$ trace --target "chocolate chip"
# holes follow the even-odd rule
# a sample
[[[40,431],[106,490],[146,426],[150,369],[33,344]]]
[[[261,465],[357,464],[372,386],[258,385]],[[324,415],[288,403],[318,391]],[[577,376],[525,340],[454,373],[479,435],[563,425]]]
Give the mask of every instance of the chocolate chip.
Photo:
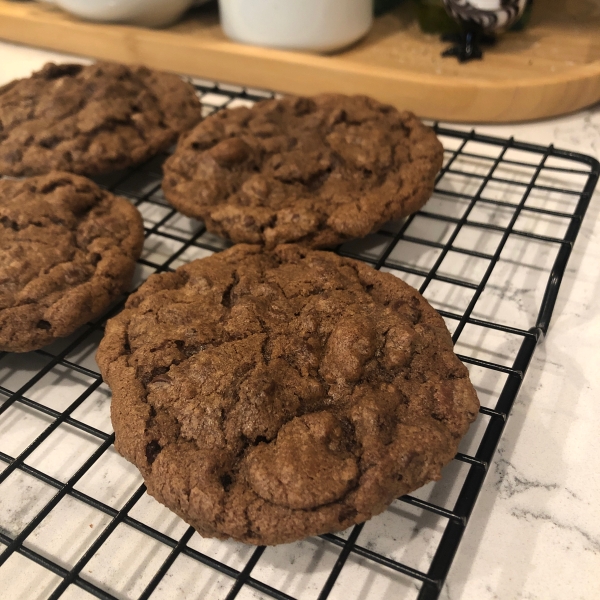
[[[162,448],[157,440],[153,440],[146,445],[146,449],[145,451],[147,460],[149,464],[153,464],[153,463],[161,452]]]

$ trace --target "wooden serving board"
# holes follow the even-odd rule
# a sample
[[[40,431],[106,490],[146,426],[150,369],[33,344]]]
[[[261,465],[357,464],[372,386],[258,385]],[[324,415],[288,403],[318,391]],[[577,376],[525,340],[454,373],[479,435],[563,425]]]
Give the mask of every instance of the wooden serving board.
[[[445,46],[437,37],[421,33],[408,0],[396,10],[377,19],[370,35],[345,51],[327,56],[246,46],[229,41],[221,32],[215,5],[193,10],[183,21],[168,29],[154,30],[130,26],[84,22],[46,4],[0,0],[0,38],[7,40],[81,55],[149,66],[219,81],[298,94],[312,94],[322,92],[365,93],[401,108],[407,108],[426,118],[470,122],[512,122],[556,116],[574,111],[600,101],[600,0],[536,0],[530,27],[523,32],[505,34],[496,46],[488,51],[484,60],[463,65],[439,55]]]

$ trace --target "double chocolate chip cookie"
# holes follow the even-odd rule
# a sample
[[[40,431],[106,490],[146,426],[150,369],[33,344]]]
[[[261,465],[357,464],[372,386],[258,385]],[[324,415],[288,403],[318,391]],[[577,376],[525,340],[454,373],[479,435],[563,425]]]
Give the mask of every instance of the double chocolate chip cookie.
[[[296,245],[281,245],[269,252],[258,246],[238,245],[220,254],[182,266],[176,272],[153,275],[128,301],[124,311],[108,323],[97,357],[103,376],[113,390],[112,414],[117,450],[141,470],[150,493],[206,536],[233,539],[255,544],[276,544],[346,528],[382,512],[395,498],[439,477],[441,469],[455,455],[459,442],[480,408],[466,369],[453,352],[452,340],[441,317],[417,291],[390,274],[381,273],[360,262]]]
[[[80,174],[93,175],[109,172],[143,162],[175,142],[179,134],[195,125],[201,119],[201,105],[192,86],[175,75],[153,71],[144,67],[130,67],[113,63],[99,62],[89,66],[77,64],[48,64],[28,78],[14,81],[0,88],[0,175],[27,176],[61,170]]]
[[[23,352],[39,348],[60,337],[67,336],[87,321],[100,315],[128,287],[143,244],[144,232],[140,214],[126,199],[117,197],[103,190],[87,179],[67,173],[56,172],[24,180],[0,180],[0,351]]]
[[[400,218],[418,210],[431,197],[435,176],[442,164],[443,148],[433,131],[411,113],[402,112],[364,96],[322,95],[311,98],[289,98],[263,101],[250,108],[243,107],[219,112],[206,119],[181,140],[175,153],[165,164],[163,190],[169,202],[184,214],[204,221],[208,229],[235,242],[259,243],[271,248],[280,243],[295,242],[312,247],[330,247],[347,240],[365,236],[390,219]]]

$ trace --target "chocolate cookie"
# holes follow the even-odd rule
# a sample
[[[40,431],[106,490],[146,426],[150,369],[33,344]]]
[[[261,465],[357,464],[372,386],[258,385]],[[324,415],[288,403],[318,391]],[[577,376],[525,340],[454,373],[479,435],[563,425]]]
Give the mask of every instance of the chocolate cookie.
[[[174,155],[165,163],[163,189],[168,202],[184,214],[204,221],[208,229],[235,242],[261,243],[271,248],[280,243],[295,242],[312,247],[329,247],[348,240],[365,236],[387,221],[405,216],[418,210],[431,197],[435,176],[442,164],[443,148],[432,130],[413,115],[363,96],[323,95],[312,98],[288,98],[258,102],[253,108],[240,108],[218,112],[206,119],[181,140]]]
[[[113,390],[112,414],[117,450],[141,470],[150,493],[188,522],[203,536],[235,539],[254,544],[279,544],[320,533],[340,530],[380,513],[398,496],[440,477],[440,469],[455,456],[460,439],[476,416],[479,404],[466,369],[453,352],[452,341],[441,317],[418,292],[400,280],[357,261],[295,245],[282,245],[269,252],[258,246],[238,245],[220,254],[192,262],[171,273],[153,275],[128,301],[124,311],[108,323],[97,357],[103,376]]]
[[[90,66],[74,64],[57,65],[50,63],[29,78],[14,81],[0,88],[0,175],[27,176],[61,170],[82,174],[93,175],[121,169],[148,159],[159,151],[169,148],[179,134],[195,125],[201,119],[201,105],[192,86],[174,75],[153,71],[144,67],[130,67],[112,63],[99,62]]]
[[[103,190],[85,178],[62,172],[53,173],[24,180],[0,180],[0,351],[24,352],[39,348],[60,337],[66,336],[90,319],[98,316],[128,287],[143,244],[144,234],[140,213],[126,199],[117,197]]]

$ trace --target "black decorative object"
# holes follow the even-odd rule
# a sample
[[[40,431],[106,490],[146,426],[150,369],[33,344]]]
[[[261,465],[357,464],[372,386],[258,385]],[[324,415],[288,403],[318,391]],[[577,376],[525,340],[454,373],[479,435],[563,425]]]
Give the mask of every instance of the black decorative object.
[[[483,54],[481,46],[492,42],[494,34],[509,28],[520,20],[529,0],[443,0],[447,12],[460,25],[461,29],[457,43],[442,54],[444,56],[454,56],[461,62],[482,58]]]

